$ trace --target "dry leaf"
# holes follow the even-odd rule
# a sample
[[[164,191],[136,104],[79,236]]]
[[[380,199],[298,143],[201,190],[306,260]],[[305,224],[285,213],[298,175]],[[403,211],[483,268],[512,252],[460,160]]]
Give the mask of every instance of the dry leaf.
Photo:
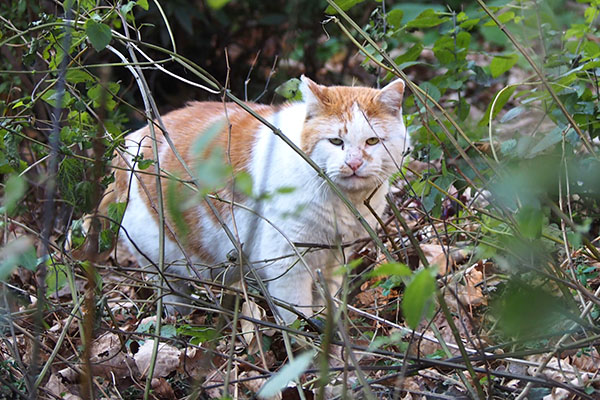
[[[207,352],[200,348],[191,348],[187,347],[181,351],[181,359],[179,367],[180,372],[198,379],[207,375],[213,367],[211,364],[211,357]]]
[[[153,373],[153,378],[160,377],[165,377],[178,368],[180,361],[181,351],[178,349],[165,343],[160,343],[158,349],[155,366]],[[153,350],[154,342],[153,340],[146,340],[135,355],[134,358],[135,362],[142,377],[144,377],[148,374]]]
[[[176,399],[175,393],[169,383],[163,378],[153,378],[151,382],[152,389],[154,390],[156,395],[161,399],[174,400]]]
[[[600,355],[596,349],[592,348],[589,354],[575,355],[570,357],[572,365],[581,370],[589,372],[597,372],[599,368],[600,364]]]
[[[243,338],[248,346],[248,354],[254,354],[258,349],[255,338],[255,324],[252,322],[242,318],[240,321],[240,326]],[[261,307],[252,301],[246,301],[242,306],[241,314],[246,317],[258,320],[264,320],[266,316],[266,311]]]
[[[63,385],[62,379],[58,375],[52,374],[49,379],[44,388],[58,398],[66,400],[82,400],[79,396],[70,393],[70,389],[64,384]],[[77,391],[77,386],[74,386],[72,390]]]
[[[123,352],[122,344],[117,335],[111,332],[107,332],[94,341],[92,345],[90,361],[92,362],[93,375],[111,377],[113,374],[120,378],[125,377],[137,372],[135,368],[135,364],[130,356]]]
[[[470,252],[464,249],[459,249],[454,247],[444,246],[436,244],[421,244],[421,248],[430,265],[438,268],[438,273],[444,275],[451,271],[455,267],[466,261],[470,254]]]
[[[251,379],[251,380],[243,381],[244,378],[248,378],[261,376],[262,374],[254,370],[245,371],[240,374],[238,379],[244,382],[242,384],[249,390],[254,393],[257,393],[267,380],[267,379],[263,378]]]

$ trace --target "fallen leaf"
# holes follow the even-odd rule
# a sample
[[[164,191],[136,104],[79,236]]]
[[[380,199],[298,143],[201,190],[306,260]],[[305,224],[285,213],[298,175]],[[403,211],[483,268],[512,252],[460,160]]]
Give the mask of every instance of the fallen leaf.
[[[178,368],[180,361],[181,351],[174,347],[165,343],[160,343],[158,349],[155,365],[153,373],[153,378],[160,377],[165,377]],[[154,341],[152,340],[147,340],[142,345],[134,357],[135,362],[142,377],[145,377],[148,373],[152,356]]]
[[[123,351],[122,344],[119,338],[115,333],[107,332],[94,341],[92,345],[90,360],[92,364],[92,373],[96,376],[101,376],[112,377],[113,374],[120,378],[129,376],[137,372],[132,358]]]
[[[248,354],[254,354],[259,350],[256,342],[255,333],[256,328],[254,323],[243,318],[240,321],[240,327],[244,340],[248,346]],[[258,320],[264,320],[266,317],[266,311],[257,304],[252,301],[246,301],[242,306],[241,314],[246,317]]]
[[[260,378],[248,380],[244,380],[244,378],[252,378],[261,376],[262,374],[254,370],[245,371],[240,374],[238,379],[242,381],[242,383],[247,389],[256,394],[264,384],[266,382],[266,378]]]
[[[63,383],[61,378],[58,375],[52,374],[49,379],[45,386],[45,389],[58,398],[66,400],[80,400],[80,397],[71,393],[71,390],[76,391],[78,386],[74,385],[71,389]]]
[[[176,399],[174,391],[168,382],[163,378],[153,378],[151,382],[151,386],[157,396],[162,399],[172,400]]]

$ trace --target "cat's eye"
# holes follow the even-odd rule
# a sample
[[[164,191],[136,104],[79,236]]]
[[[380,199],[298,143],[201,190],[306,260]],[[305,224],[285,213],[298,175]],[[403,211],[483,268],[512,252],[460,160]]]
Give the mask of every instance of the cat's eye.
[[[339,138],[331,138],[329,139],[330,143],[331,143],[336,146],[340,146],[343,145],[343,140]]]
[[[380,139],[376,137],[372,137],[368,139],[367,138],[366,143],[369,145],[374,145],[380,142]]]

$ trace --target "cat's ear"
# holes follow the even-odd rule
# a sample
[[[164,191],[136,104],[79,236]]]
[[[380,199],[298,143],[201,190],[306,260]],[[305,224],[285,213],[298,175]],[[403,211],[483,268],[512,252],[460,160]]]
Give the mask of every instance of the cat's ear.
[[[301,83],[299,87],[302,93],[303,99],[307,106],[307,113],[310,114],[315,113],[323,104],[326,99],[326,95],[325,93],[326,87],[318,84],[313,81],[304,75],[302,75],[300,79],[301,79]]]
[[[402,104],[405,86],[405,82],[401,79],[396,79],[384,87],[377,96],[377,100],[388,109],[395,114],[400,112],[402,108]]]

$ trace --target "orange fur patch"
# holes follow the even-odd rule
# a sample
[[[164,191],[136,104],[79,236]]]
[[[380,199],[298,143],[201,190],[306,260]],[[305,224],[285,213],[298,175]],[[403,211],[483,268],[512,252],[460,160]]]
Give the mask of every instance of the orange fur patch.
[[[225,162],[231,165],[235,173],[245,170],[250,162],[253,144],[260,126],[260,122],[237,105],[230,103],[225,104],[216,102],[193,102],[186,107],[172,112],[162,117],[166,129],[182,158],[192,171],[197,162],[207,157],[215,147],[219,147],[225,152]],[[202,245],[202,226],[196,206],[183,212],[183,218],[189,233],[186,239],[186,249],[206,261],[213,261]],[[188,181],[192,180],[170,148],[159,127],[155,123],[155,130],[158,143],[158,151],[161,156],[160,169]],[[150,210],[157,210],[157,189],[154,165],[146,170],[137,172],[140,195]],[[114,196],[107,196],[101,205],[104,212],[109,203],[115,200],[126,201],[129,175],[125,170],[115,169],[115,182],[107,189],[115,192]],[[198,138],[219,120],[229,122],[198,155],[188,150]],[[154,159],[153,154],[150,130],[147,126],[140,132],[141,150],[145,159]],[[276,111],[275,107],[254,104],[250,104],[251,108],[264,117],[267,117]],[[181,235],[168,212],[164,212],[167,223],[167,235],[173,240],[172,230]],[[230,207],[225,201],[211,201],[223,218]],[[176,191],[180,194],[181,201],[189,200],[189,193],[182,183],[177,183]],[[163,199],[167,198],[169,179],[161,179]],[[117,155],[113,165],[123,169],[128,168],[125,162]],[[203,202],[201,202],[215,222],[218,220]],[[158,223],[158,212],[152,211],[152,216]],[[229,199],[226,187],[221,196]]]

